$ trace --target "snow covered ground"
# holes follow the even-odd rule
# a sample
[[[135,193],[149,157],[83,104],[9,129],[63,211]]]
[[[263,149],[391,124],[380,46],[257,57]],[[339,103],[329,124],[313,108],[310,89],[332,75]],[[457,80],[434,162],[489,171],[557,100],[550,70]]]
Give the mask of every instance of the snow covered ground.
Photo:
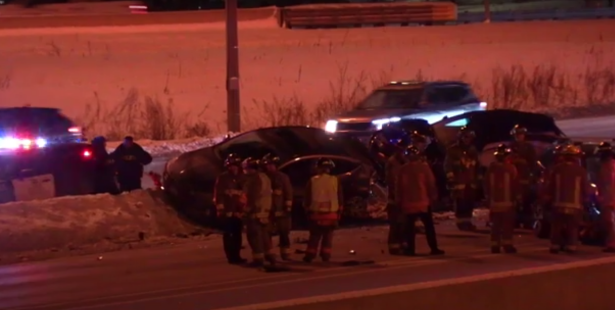
[[[587,51],[602,52],[601,60],[605,66],[615,61],[615,54],[609,52],[615,48],[615,20],[589,21],[481,24],[447,27],[369,28],[295,31],[244,24],[240,32],[241,93],[246,127],[268,121],[261,102],[296,95],[310,107],[332,96],[331,87],[339,88],[344,82],[348,90],[360,79],[365,86],[370,80],[414,78],[419,71],[425,76],[437,78],[463,78],[489,92],[493,68],[517,65],[530,69],[539,64],[554,64],[572,77],[594,63],[596,57],[587,55]],[[224,31],[221,25],[145,27],[5,30],[0,31],[0,106],[34,105],[60,107],[71,117],[81,117],[86,107],[96,105],[109,109],[126,102],[127,94],[136,89],[140,97],[153,96],[164,102],[172,102],[173,111],[181,115],[184,122],[207,121],[213,131],[225,131]]]
[[[182,220],[173,209],[163,203],[160,192],[145,190],[113,196],[104,194],[87,196],[63,197],[39,201],[3,203],[0,209],[0,230],[2,237],[0,244],[0,258],[42,251],[62,252],[78,250],[84,247],[98,246],[100,251],[110,246],[173,237],[184,237],[199,232],[203,232],[202,228],[196,227]]]

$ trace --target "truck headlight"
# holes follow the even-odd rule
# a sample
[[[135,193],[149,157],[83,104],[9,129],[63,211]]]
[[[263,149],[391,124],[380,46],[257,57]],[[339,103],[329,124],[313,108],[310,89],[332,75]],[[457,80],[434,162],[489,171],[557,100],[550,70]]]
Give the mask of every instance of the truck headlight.
[[[336,131],[338,122],[333,120],[329,120],[328,122],[327,120],[324,130],[331,133],[335,133]]]

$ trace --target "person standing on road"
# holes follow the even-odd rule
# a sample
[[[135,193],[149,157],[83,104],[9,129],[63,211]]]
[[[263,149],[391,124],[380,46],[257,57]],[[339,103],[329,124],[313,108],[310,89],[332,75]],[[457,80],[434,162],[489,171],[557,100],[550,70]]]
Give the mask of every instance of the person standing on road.
[[[114,160],[117,166],[117,178],[121,192],[136,190],[142,188],[141,181],[144,171],[144,166],[150,164],[153,160],[152,156],[142,148],[139,144],[135,143],[133,137],[127,135],[121,145],[120,145],[112,152],[111,156]]]
[[[405,216],[401,211],[395,200],[395,188],[397,179],[397,175],[401,167],[405,164],[404,151],[408,144],[406,140],[401,138],[393,141],[396,148],[395,153],[387,160],[385,169],[386,173],[386,179],[388,190],[388,202],[386,208],[389,225],[388,240],[388,246],[389,254],[394,255],[401,255],[402,253],[405,234]]]
[[[527,226],[533,224],[533,214],[532,205],[533,201],[532,188],[536,181],[535,174],[537,172],[538,156],[534,147],[530,142],[526,141],[527,128],[517,124],[511,129],[510,134],[514,138],[510,146],[512,153],[512,162],[515,166],[518,172],[521,198],[519,205],[519,216],[518,226]]]
[[[114,195],[119,194],[120,192],[117,186],[116,179],[116,167],[115,162],[106,149],[106,138],[102,136],[98,136],[93,138],[91,143],[93,148],[93,155],[95,163],[94,189],[94,193],[98,194],[103,193],[108,193]]]
[[[428,164],[422,160],[422,152],[415,146],[411,145],[405,151],[406,163],[401,167],[397,176],[395,194],[396,203],[406,217],[406,239],[407,247],[404,252],[405,255],[415,256],[415,241],[416,233],[415,224],[418,219],[423,223],[428,244],[431,250],[431,255],[441,255],[445,253],[438,248],[433,216],[431,210],[431,205],[437,201],[438,197],[436,181],[432,171]]]
[[[243,218],[242,206],[240,201],[243,194],[241,180],[241,167],[242,159],[236,154],[230,154],[225,160],[224,165],[227,170],[218,176],[214,188],[214,203],[216,207],[217,215],[223,230],[223,246],[226,257],[229,264],[243,264],[247,262],[241,256],[243,225],[242,216]]]
[[[607,142],[603,142],[596,148],[595,153],[599,156],[600,162],[600,168],[598,172],[596,183],[599,195],[598,197],[601,210],[601,216],[603,220],[604,228],[606,235],[606,244],[604,252],[611,253],[615,253],[615,169],[615,162],[613,149],[611,144]]]
[[[572,253],[576,251],[579,237],[579,227],[582,221],[584,204],[587,200],[591,191],[591,187],[589,183],[586,169],[580,165],[579,157],[583,154],[579,147],[575,145],[566,145],[561,150],[564,162],[556,165],[553,169],[546,184],[547,187],[545,200],[550,201],[552,206],[551,231],[551,241],[550,252],[555,254],[561,251]]]
[[[510,161],[510,150],[504,144],[500,144],[494,154],[496,161],[489,166],[484,177],[484,191],[486,200],[490,211],[491,231],[491,252],[495,254],[500,252],[503,247],[504,253],[516,253],[517,251],[513,244],[513,237],[516,215],[515,205],[519,197],[520,192],[516,167]]]
[[[311,262],[317,257],[319,245],[320,247],[320,256],[323,261],[327,263],[331,259],[334,231],[338,224],[343,208],[343,193],[339,178],[330,174],[331,169],[336,165],[329,159],[320,159],[317,163],[317,174],[310,179],[306,187],[304,204],[309,218],[309,237],[306,251],[303,260],[307,263]]]
[[[460,230],[467,231],[472,231],[476,230],[476,226],[472,222],[473,212],[477,198],[477,190],[480,177],[479,153],[473,144],[475,137],[475,132],[465,126],[460,129],[458,142],[449,148],[447,151],[444,163],[444,167],[451,194],[455,207],[455,214],[457,221],[457,226]]]
[[[247,158],[243,161],[242,166],[245,176],[243,182],[243,198],[242,200],[245,205],[244,209],[246,222],[246,232],[248,241],[252,250],[252,262],[249,264],[253,267],[263,267],[266,261],[272,265],[276,265],[276,258],[272,251],[271,237],[269,232],[270,224],[270,217],[272,206],[272,189],[271,182],[268,176],[258,170],[260,165],[258,160],[251,158]]]
[[[277,233],[279,237],[280,256],[282,260],[290,260],[290,234],[292,223],[293,186],[292,185],[289,176],[277,169],[280,163],[280,158],[269,154],[262,158],[261,162],[267,175],[270,179],[273,192],[272,207],[272,228],[271,234]]]

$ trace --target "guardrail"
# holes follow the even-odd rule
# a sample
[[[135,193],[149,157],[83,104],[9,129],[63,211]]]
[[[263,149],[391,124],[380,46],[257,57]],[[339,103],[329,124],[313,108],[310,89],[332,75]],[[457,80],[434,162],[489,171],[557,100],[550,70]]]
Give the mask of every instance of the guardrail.
[[[508,12],[491,12],[490,21],[495,22],[523,21],[540,20],[563,20],[588,19],[615,18],[615,8],[585,8],[587,9],[564,10],[544,10],[532,12],[516,12],[512,11]],[[457,23],[463,24],[466,23],[477,23],[485,21],[485,14],[481,12],[477,13],[458,13]]]
[[[442,24],[457,21],[457,7],[454,3],[442,2],[429,2],[420,3],[397,2],[395,3],[337,4],[313,5],[300,5],[283,8],[278,20],[279,26],[287,28],[326,28],[370,25],[375,26],[390,24],[399,24],[403,25],[416,24]]]

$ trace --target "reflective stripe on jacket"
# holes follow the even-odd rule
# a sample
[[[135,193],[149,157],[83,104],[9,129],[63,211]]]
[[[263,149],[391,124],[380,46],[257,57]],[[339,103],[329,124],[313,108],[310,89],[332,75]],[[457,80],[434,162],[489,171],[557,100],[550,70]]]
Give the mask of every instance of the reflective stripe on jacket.
[[[271,182],[268,176],[261,172],[257,172],[250,175],[246,175],[244,185],[243,183],[244,192],[246,196],[246,212],[248,217],[262,219],[269,219],[272,206],[272,195]]]
[[[339,211],[338,190],[338,181],[337,177],[327,174],[321,174],[311,178],[311,203],[308,211],[318,213],[336,213]]]
[[[509,211],[515,207],[516,196],[518,195],[519,189],[518,190],[519,181],[516,167],[512,163],[493,162],[486,171],[484,181],[484,191],[487,198],[489,207],[492,212],[500,212]]]
[[[588,196],[590,189],[586,170],[581,166],[575,163],[566,162],[554,166],[548,183],[549,189],[548,193],[552,199],[554,208],[559,212],[567,213],[582,210],[584,203]]]

